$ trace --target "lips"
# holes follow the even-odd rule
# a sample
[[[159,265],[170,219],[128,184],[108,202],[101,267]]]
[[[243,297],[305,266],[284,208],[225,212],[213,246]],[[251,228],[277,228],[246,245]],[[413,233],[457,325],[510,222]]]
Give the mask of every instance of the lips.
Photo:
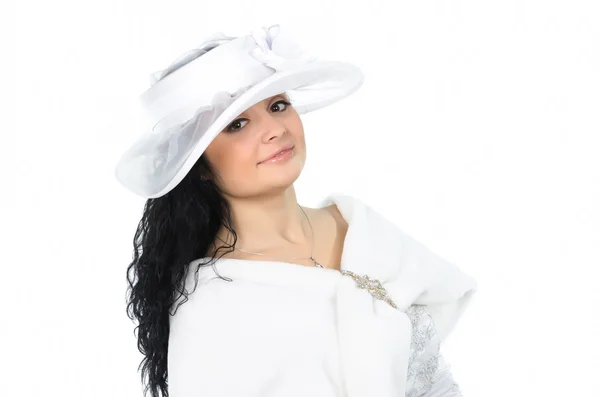
[[[259,164],[269,160],[275,157],[283,152],[293,149],[295,146],[296,145],[290,144],[282,147],[276,151],[272,153],[269,157],[261,161]]]

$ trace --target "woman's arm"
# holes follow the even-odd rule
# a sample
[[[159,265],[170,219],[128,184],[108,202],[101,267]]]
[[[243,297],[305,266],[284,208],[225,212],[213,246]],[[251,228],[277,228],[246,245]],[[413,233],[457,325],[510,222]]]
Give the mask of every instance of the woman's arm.
[[[411,305],[406,312],[412,324],[411,355],[409,361],[408,376],[407,380],[406,397],[463,397],[458,385],[453,379],[450,366],[441,353],[441,343],[433,319],[426,306],[422,305]]]
[[[444,358],[440,352],[438,355],[438,368],[434,376],[433,383],[431,389],[421,397],[461,397],[463,396],[458,384],[455,382],[451,373],[451,368],[448,362]]]

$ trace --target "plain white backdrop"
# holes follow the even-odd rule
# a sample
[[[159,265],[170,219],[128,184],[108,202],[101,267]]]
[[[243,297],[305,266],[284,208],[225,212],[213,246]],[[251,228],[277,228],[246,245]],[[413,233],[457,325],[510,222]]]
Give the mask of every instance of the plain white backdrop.
[[[600,396],[600,293],[598,271],[600,264],[600,9],[597,1],[513,0],[486,2],[471,0],[441,1],[340,0],[266,1],[21,1],[8,5],[14,18],[9,18],[8,71],[2,78],[5,109],[2,136],[2,295],[0,396],[122,397],[143,396],[138,367],[142,358],[125,308],[126,268],[133,254],[133,235],[145,201],[123,189],[113,177],[114,167],[123,150],[140,134],[137,97],[148,87],[148,76],[217,30],[237,37],[255,27],[278,23],[295,33],[306,49],[324,58],[356,63],[365,73],[365,84],[353,96],[303,117],[308,149],[307,165],[295,185],[300,203],[311,207],[332,190],[357,196],[395,222],[400,228],[478,279],[479,292],[443,348],[465,396]]]

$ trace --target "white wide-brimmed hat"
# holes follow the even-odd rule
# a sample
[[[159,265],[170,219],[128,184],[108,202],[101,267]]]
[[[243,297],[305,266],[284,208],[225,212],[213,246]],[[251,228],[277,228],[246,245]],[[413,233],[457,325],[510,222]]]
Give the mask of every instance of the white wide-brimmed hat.
[[[119,182],[130,191],[146,198],[160,197],[172,190],[187,174],[213,139],[232,121],[250,107],[266,98],[286,92],[298,114],[303,114],[329,105],[353,93],[363,84],[363,74],[357,66],[344,62],[319,60],[316,56],[307,56],[300,48],[297,42],[278,25],[253,29],[247,36],[229,37],[220,32],[207,38],[196,48],[181,55],[167,68],[151,74],[151,87],[140,96],[141,104],[152,126],[150,130],[143,133],[121,157],[115,169],[115,175]]]

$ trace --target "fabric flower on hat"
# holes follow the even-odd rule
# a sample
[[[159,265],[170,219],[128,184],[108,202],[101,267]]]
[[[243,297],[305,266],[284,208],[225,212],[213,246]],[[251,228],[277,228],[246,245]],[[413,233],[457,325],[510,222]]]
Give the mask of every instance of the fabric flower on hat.
[[[307,63],[317,61],[317,56],[306,54],[292,36],[287,34],[281,29],[280,25],[276,24],[269,27],[263,27],[252,30],[251,35],[257,43],[258,47],[252,51],[252,55],[267,66],[272,68],[276,71],[284,71],[301,65]]]

